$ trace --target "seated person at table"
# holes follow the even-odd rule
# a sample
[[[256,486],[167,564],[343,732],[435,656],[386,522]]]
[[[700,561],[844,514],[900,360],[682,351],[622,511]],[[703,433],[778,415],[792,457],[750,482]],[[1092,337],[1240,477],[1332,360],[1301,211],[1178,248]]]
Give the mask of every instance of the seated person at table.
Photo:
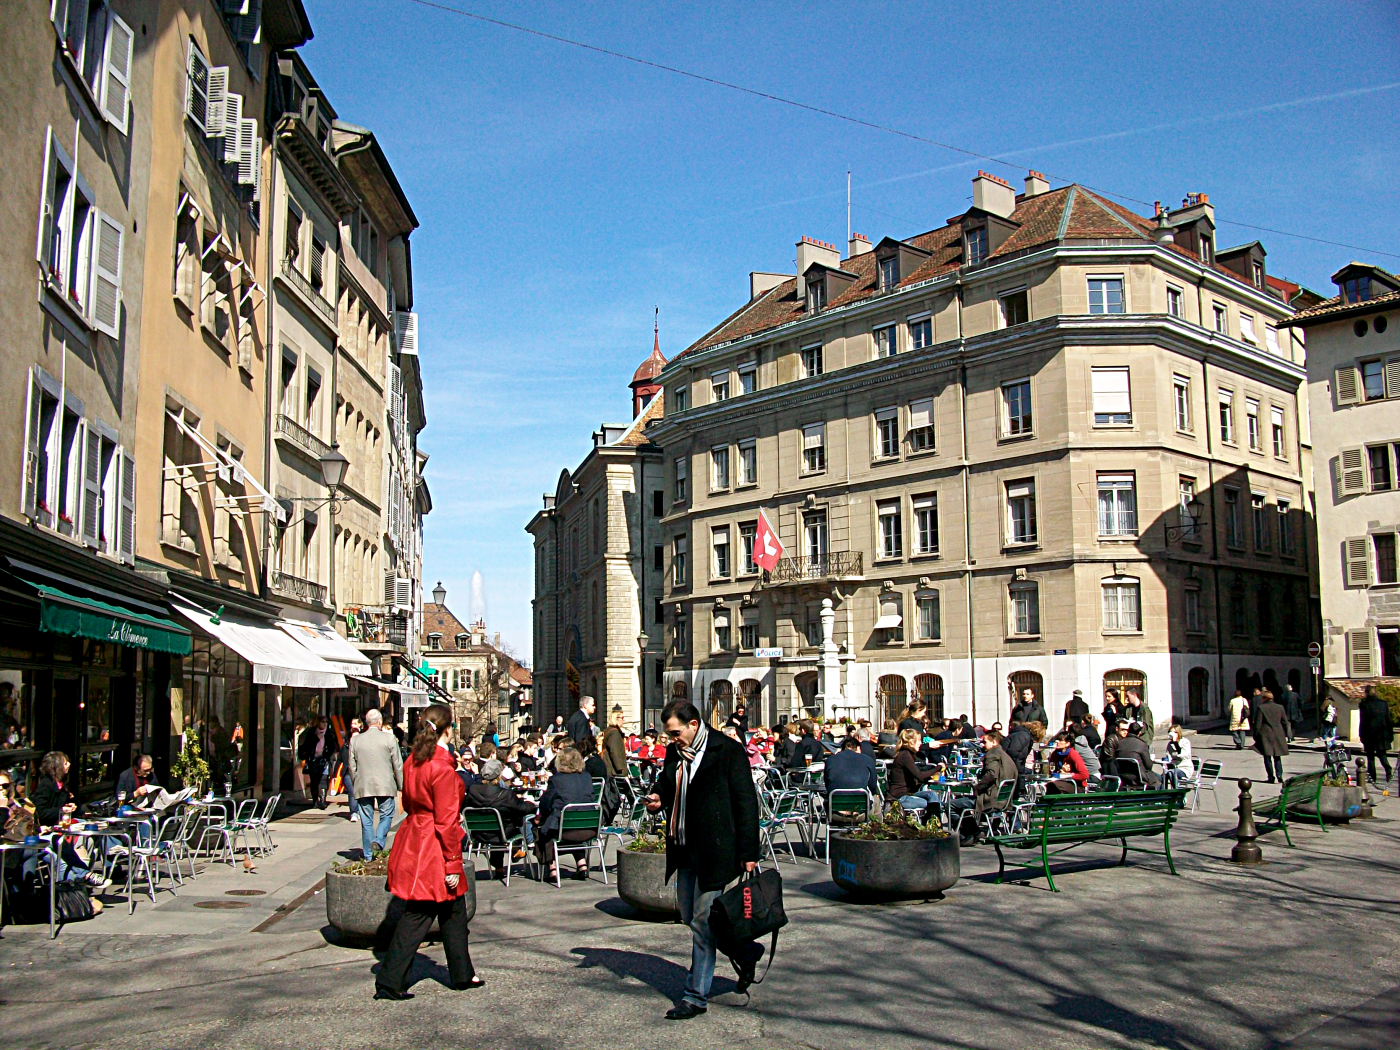
[[[870,728],[867,726],[861,726],[857,728],[855,735],[859,743],[861,753],[867,756],[873,763],[877,755]]]
[[[824,773],[825,788],[828,795],[833,790],[866,790],[877,799],[880,794],[877,771],[874,759],[863,753],[857,733],[850,733],[843,740],[840,750],[826,761]]]
[[[892,749],[898,745],[897,727],[894,719],[885,719],[882,731],[878,734],[877,743],[879,747]],[[892,757],[893,751],[891,750],[890,754],[882,757]]]
[[[1120,743],[1128,736],[1130,724],[1127,720],[1119,720],[1110,727],[1108,733],[1099,749],[1104,772],[1109,775],[1117,775],[1114,766],[1114,761],[1118,754]]]
[[[536,810],[535,803],[520,798],[515,792],[500,786],[500,780],[504,765],[499,759],[491,758],[482,763],[480,770],[481,781],[472,785],[467,789],[464,808],[493,809],[499,813],[507,836],[512,837],[524,829],[527,847],[533,838],[528,816]],[[505,846],[498,833],[488,832],[473,832],[475,840],[502,847],[490,850],[490,862],[494,875],[503,880],[505,876]],[[515,859],[524,858],[522,853]]]
[[[950,728],[959,730],[961,740],[978,740],[979,736],[976,728],[968,722],[968,717],[965,713],[959,715],[957,718],[959,725],[955,726],[950,725]]]
[[[907,729],[899,733],[899,746],[887,774],[888,797],[899,804],[904,811],[912,813],[923,813],[926,821],[929,814],[925,811],[932,808],[935,814],[941,811],[937,793],[924,787],[925,783],[935,775],[935,770],[922,771],[917,768],[915,758],[921,745],[919,731]]]
[[[66,753],[54,751],[45,755],[40,764],[40,784],[33,797],[35,823],[39,829],[49,828],[57,824],[65,817],[71,817],[76,813],[77,807],[65,785],[71,765]],[[82,882],[98,890],[107,888],[112,883],[100,873],[92,870],[80,859],[73,846],[65,839],[61,844],[58,871],[58,880]],[[27,856],[24,866],[26,874],[37,869],[38,852]]]
[[[1010,730],[1001,745],[1004,752],[1012,759],[1017,771],[1017,795],[1023,788],[1027,757],[1034,751],[1034,740],[1030,731],[1024,724],[1018,721],[1011,721]]]
[[[584,771],[593,779],[607,779],[609,775],[604,761],[598,752],[597,739],[592,736],[585,736],[575,744],[579,752],[584,758]]]
[[[1050,775],[1054,778],[1047,785],[1048,792],[1073,793],[1086,789],[1088,778],[1088,770],[1071,737],[1069,731],[1063,731],[1055,737],[1055,746],[1049,757]]]
[[[554,759],[556,769],[540,801],[536,815],[537,828],[535,838],[536,855],[540,862],[548,865],[550,879],[555,877],[556,857],[555,840],[560,838],[560,821],[564,806],[574,804],[591,804],[593,800],[592,778],[584,771],[584,759],[576,748],[569,746],[560,748]],[[585,841],[593,836],[593,830],[566,832],[564,841]],[[587,860],[585,855],[577,855],[577,871],[582,878],[587,876]]]
[[[1005,781],[1017,779],[1018,773],[1016,763],[1003,747],[1001,733],[988,729],[983,738],[987,749],[984,755],[982,771],[976,782],[974,796],[955,796],[950,803],[949,828],[957,828],[963,845],[971,845],[976,836],[976,822],[963,819],[970,813],[977,817],[990,810],[1003,810],[1007,804],[998,801],[1000,785]]]
[[[1154,790],[1160,788],[1160,779],[1153,769],[1153,761],[1149,745],[1142,739],[1143,727],[1141,723],[1134,722],[1128,727],[1128,731],[1119,737],[1114,759],[1136,759],[1142,771],[1142,776],[1147,788]],[[1120,723],[1120,727],[1128,725],[1125,721]],[[1113,772],[1118,773],[1116,761]]]
[[[805,770],[810,764],[823,761],[826,753],[822,745],[815,735],[815,725],[810,721],[804,720],[798,724],[801,735],[794,748],[790,768],[798,770]]]
[[[1103,775],[1099,756],[1093,744],[1082,731],[1083,727],[1077,724],[1073,724],[1065,730],[1071,737],[1074,746],[1085,766],[1088,775],[1092,778],[1097,778]]]
[[[153,774],[153,758],[146,754],[139,754],[130,768],[123,771],[118,778],[115,790],[119,799],[123,801],[131,800],[150,791],[158,789],[159,785]]]

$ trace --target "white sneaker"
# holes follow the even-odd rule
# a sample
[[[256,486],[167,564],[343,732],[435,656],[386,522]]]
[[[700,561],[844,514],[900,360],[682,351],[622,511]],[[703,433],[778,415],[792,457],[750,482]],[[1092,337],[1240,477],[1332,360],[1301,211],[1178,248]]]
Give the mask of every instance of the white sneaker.
[[[104,877],[100,872],[90,871],[83,878],[83,882],[88,886],[94,890],[100,891],[109,888],[112,884],[111,879]]]

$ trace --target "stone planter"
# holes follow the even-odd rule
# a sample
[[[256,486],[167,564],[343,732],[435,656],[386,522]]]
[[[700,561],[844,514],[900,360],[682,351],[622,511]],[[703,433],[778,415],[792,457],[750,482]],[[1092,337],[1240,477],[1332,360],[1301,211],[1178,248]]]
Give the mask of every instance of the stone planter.
[[[668,881],[666,877],[666,854],[643,853],[622,849],[616,852],[616,879],[618,894],[623,901],[639,911],[660,915],[679,915],[674,876]]]
[[[1331,786],[1323,785],[1320,790],[1318,805],[1323,820],[1330,823],[1344,823],[1359,816],[1362,803],[1362,789],[1358,786]],[[1311,805],[1307,809],[1312,812]]]
[[[831,839],[830,860],[833,879],[840,888],[855,896],[893,899],[935,897],[954,885],[960,876],[960,847],[957,835],[939,838],[881,841],[855,840],[844,834],[835,834]]]
[[[403,904],[386,889],[384,875],[350,875],[327,871],[325,894],[328,922],[344,935],[354,939],[371,939],[385,945],[403,909]],[[477,901],[474,870],[469,864],[466,868],[467,888],[465,911],[468,922],[475,916]]]

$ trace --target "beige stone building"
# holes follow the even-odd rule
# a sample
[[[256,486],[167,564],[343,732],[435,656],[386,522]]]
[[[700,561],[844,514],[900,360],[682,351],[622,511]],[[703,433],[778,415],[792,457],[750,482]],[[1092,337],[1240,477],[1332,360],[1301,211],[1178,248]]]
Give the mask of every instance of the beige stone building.
[[[1352,262],[1332,276],[1338,294],[1297,314],[1285,323],[1307,334],[1308,388],[1316,456],[1317,520],[1321,589],[1323,669],[1331,696],[1339,702],[1341,735],[1355,740],[1360,726],[1356,708],[1369,683],[1400,684],[1400,576],[1397,572],[1397,531],[1400,527],[1400,278],[1379,267]]]
[[[666,694],[693,696],[717,719],[743,694],[762,722],[806,712],[886,718],[917,693],[946,715],[965,713],[983,725],[1008,718],[1012,694],[1032,687],[1056,719],[1075,687],[1095,706],[1107,690],[1142,689],[1158,720],[1215,721],[1235,685],[1257,676],[1306,676],[1313,556],[1302,345],[1277,326],[1291,314],[1289,285],[1267,276],[1262,245],[1217,249],[1213,206],[1203,193],[1147,219],[1074,184],[1053,190],[1033,171],[1021,192],[985,173],[972,180],[973,207],[940,227],[904,240],[852,238],[847,253],[806,237],[797,244],[797,275],[752,273],[749,301],[664,368],[666,415],[647,434],[665,450]],[[772,574],[758,572],[751,557],[760,511],[775,525],[786,554]]]

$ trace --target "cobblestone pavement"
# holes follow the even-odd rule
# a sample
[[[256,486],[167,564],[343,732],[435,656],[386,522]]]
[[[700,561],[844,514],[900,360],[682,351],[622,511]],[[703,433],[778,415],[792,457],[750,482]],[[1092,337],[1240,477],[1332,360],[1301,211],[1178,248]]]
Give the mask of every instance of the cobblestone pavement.
[[[448,989],[440,944],[425,945],[415,966],[412,1003],[371,1002],[374,955],[336,943],[315,884],[326,865],[358,839],[343,819],[285,828],[276,860],[250,878],[215,869],[155,908],[142,898],[130,919],[121,904],[91,923],[69,927],[52,943],[35,928],[7,927],[0,943],[0,997],[8,1042],[20,1046],[87,1047],[136,1037],[149,1047],[487,1046],[538,1047],[977,1047],[1362,1048],[1390,1046],[1400,1025],[1400,800],[1377,795],[1377,818],[1324,832],[1299,826],[1292,851],[1277,833],[1262,839],[1267,864],[1247,871],[1230,865],[1236,789],[1221,785],[1222,810],[1185,816],[1172,837],[1179,879],[1158,859],[1138,855],[1119,868],[1117,848],[1090,845],[1056,863],[1058,895],[1024,870],[995,885],[996,855],[985,847],[963,851],[963,879],[940,902],[859,905],[844,900],[819,862],[783,863],[790,919],[771,975],[748,996],[737,995],[724,962],[708,1015],[679,1025],[660,1018],[684,983],[689,947],[682,927],[635,917],[598,878],[556,889],[526,881],[481,884],[471,948],[487,988],[461,994]],[[1228,777],[1262,772],[1258,756],[1234,753],[1226,737],[1197,738],[1197,755],[1225,760]],[[192,905],[248,886],[269,890],[247,909],[206,911]],[[1289,773],[1317,768],[1317,753],[1300,749],[1285,761]]]

